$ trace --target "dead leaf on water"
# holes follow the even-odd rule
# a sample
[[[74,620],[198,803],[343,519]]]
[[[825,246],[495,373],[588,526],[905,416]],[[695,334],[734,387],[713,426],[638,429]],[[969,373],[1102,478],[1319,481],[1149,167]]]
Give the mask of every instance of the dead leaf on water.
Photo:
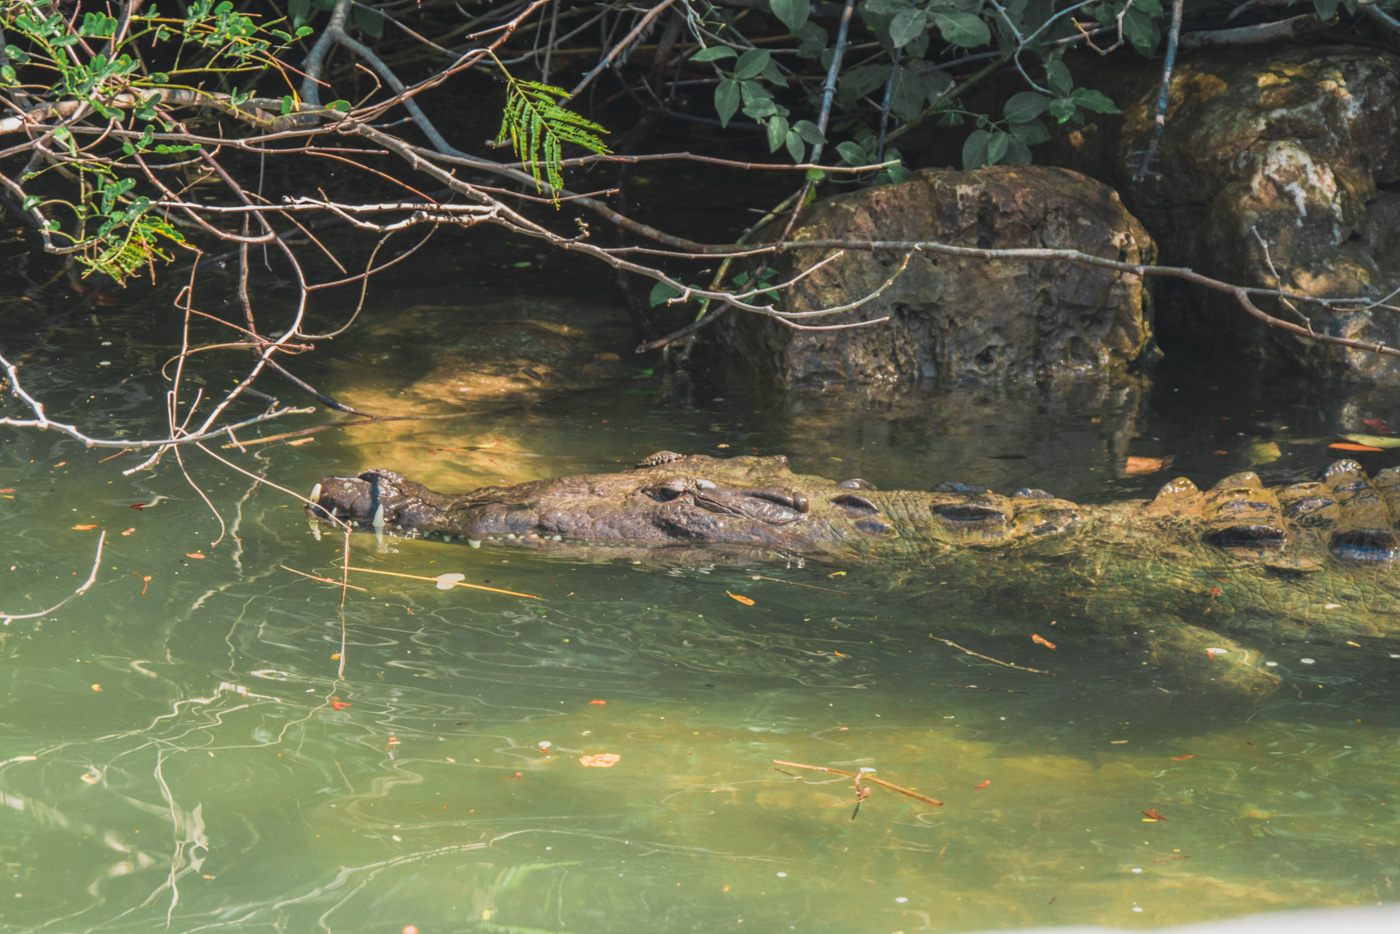
[[[726,590],[726,594],[736,601],[748,606],[752,606],[755,605],[755,601],[747,596],[739,595]]]
[[[603,753],[605,754],[588,755],[582,756],[579,760],[582,765],[586,767],[607,768],[614,766],[620,761],[621,755],[612,753]]]
[[[1129,475],[1143,475],[1157,472],[1170,465],[1171,457],[1157,458],[1137,456],[1129,456],[1125,463],[1125,473]]]

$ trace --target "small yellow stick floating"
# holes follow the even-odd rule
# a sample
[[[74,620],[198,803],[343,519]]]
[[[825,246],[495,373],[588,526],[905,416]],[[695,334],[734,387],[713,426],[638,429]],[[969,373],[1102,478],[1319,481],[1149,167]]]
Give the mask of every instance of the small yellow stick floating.
[[[873,770],[867,769],[856,772],[774,759],[775,765],[783,765],[857,778],[857,789],[860,781],[870,782],[924,802],[932,806],[939,807],[944,806],[941,801],[886,781],[877,777],[872,774]]]
[[[536,595],[522,593],[452,580],[446,575],[435,577],[431,577],[380,570],[352,567],[348,567],[347,570],[417,580],[434,583],[442,589],[449,589],[443,585],[461,587],[533,599],[542,599]]]
[[[340,586],[344,583],[341,581],[302,572],[284,565],[278,565],[283,569],[310,579]],[[345,584],[343,585],[361,591],[366,591],[366,588],[360,587],[353,585]]]

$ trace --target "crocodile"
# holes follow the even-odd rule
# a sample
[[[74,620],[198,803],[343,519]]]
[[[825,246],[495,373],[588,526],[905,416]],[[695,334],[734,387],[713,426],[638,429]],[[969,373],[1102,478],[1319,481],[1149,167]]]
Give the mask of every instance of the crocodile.
[[[932,568],[962,588],[991,592],[1018,584],[1082,612],[1083,617],[1137,634],[1151,661],[1204,669],[1207,679],[1232,690],[1266,694],[1280,681],[1259,650],[1279,643],[1400,638],[1400,539],[1400,467],[1370,477],[1351,459],[1332,463],[1317,481],[1267,488],[1253,472],[1233,474],[1204,491],[1184,477],[1167,482],[1153,500],[1080,505],[1031,488],[1003,496],[976,485],[945,484],[928,491],[880,490],[860,478],[840,482],[792,472],[786,457],[713,457],[657,452],[629,471],[561,477],[452,495],[434,492],[389,470],[373,469],[354,477],[327,477],[313,490],[311,514],[363,527],[471,544],[492,540],[576,555],[646,554],[652,560],[742,564],[757,560],[858,562],[925,575]]]

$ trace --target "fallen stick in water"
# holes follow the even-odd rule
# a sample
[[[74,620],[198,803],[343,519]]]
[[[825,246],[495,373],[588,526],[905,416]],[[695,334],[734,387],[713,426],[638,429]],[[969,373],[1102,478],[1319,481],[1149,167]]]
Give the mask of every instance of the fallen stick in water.
[[[862,788],[861,782],[869,782],[892,790],[935,807],[943,807],[943,802],[933,798],[876,777],[873,769],[864,768],[856,772],[774,759],[775,765],[794,767],[844,776],[854,778],[857,792],[857,808],[869,791]]]

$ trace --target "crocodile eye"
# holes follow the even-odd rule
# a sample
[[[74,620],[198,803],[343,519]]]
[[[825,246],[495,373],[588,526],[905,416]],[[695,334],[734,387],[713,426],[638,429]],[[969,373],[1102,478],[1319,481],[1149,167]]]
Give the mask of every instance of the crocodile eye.
[[[1385,529],[1354,529],[1335,534],[1332,538],[1330,549],[1334,557],[1341,563],[1356,566],[1389,563],[1397,558],[1397,540],[1393,533]]]
[[[650,488],[646,492],[655,500],[663,503],[672,501],[683,495],[688,490],[688,485],[683,479],[673,478]]]

